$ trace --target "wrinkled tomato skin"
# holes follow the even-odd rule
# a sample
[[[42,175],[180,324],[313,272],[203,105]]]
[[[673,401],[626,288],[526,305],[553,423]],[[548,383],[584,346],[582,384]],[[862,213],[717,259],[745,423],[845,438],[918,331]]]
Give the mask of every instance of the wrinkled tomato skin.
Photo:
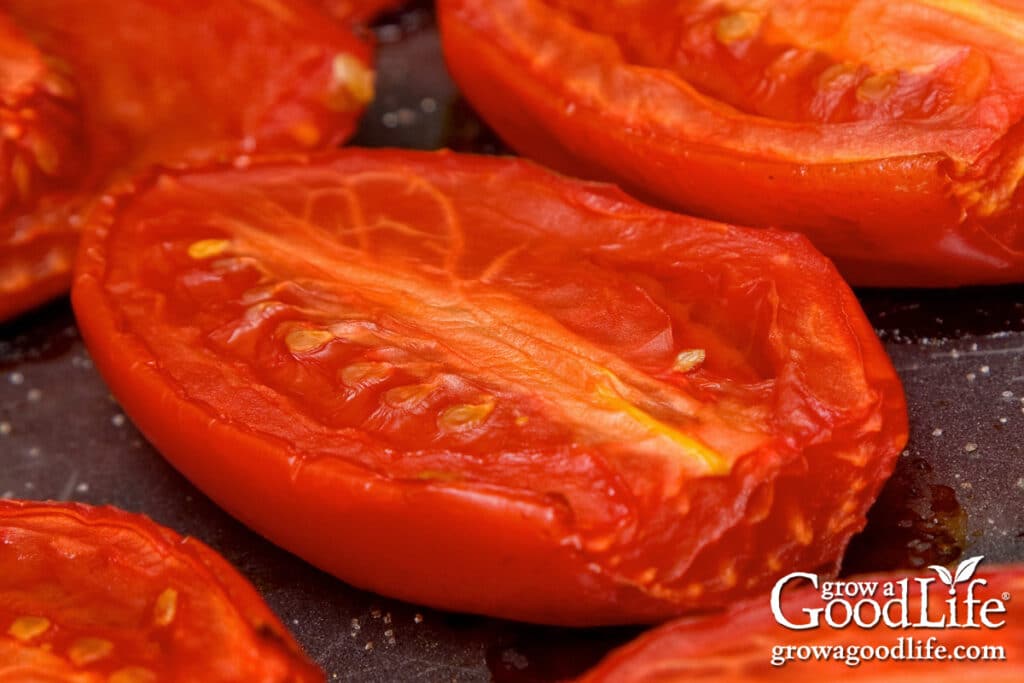
[[[850,681],[930,681],[955,683],[966,680],[982,680],[998,683],[1019,681],[1024,667],[1024,625],[1017,599],[1024,587],[1024,565],[1009,565],[980,570],[974,578],[987,580],[987,585],[976,589],[976,597],[984,601],[1003,598],[1007,613],[990,615],[992,622],[1006,621],[1002,628],[892,629],[882,624],[870,630],[853,626],[835,631],[822,620],[820,628],[799,631],[789,630],[777,623],[769,608],[769,596],[739,604],[718,615],[678,620],[643,635],[612,653],[580,679],[578,683],[681,683],[694,680],[716,682],[837,680]],[[842,661],[790,661],[778,667],[770,664],[773,647],[856,646],[896,646],[900,638],[926,641],[935,637],[935,645],[945,646],[951,656],[956,646],[1002,646],[1005,660],[977,661],[943,661],[936,659],[873,661],[866,659],[853,668]],[[825,604],[816,590],[810,587],[783,593],[781,605],[786,618],[808,621],[802,609],[819,609]],[[948,588],[929,573],[929,619],[941,619],[949,597]],[[908,603],[911,621],[920,615],[920,596],[913,592]],[[846,580],[899,581],[909,574],[894,576],[867,575]],[[957,595],[963,620],[963,586]],[[979,618],[978,607],[973,607],[975,623]],[[917,654],[924,651],[911,648],[906,651]]]
[[[964,13],[989,18],[983,29],[961,16],[940,17],[930,2],[899,2],[883,25],[873,26],[862,15],[885,11],[883,4],[781,1],[765,4],[788,12],[779,25],[791,15],[836,12],[858,16],[840,35],[878,36],[888,55],[906,41],[896,17],[935,12],[926,30],[905,19],[907,35],[922,42],[935,32],[937,45],[954,53],[980,54],[993,73],[1007,69],[1006,86],[993,75],[979,94],[971,83],[956,84],[970,101],[906,122],[877,116],[851,122],[779,120],[766,113],[748,113],[706,93],[670,68],[630,63],[622,54],[634,46],[603,25],[591,30],[582,27],[585,21],[619,26],[623,34],[657,35],[658,26],[682,24],[687,14],[711,11],[729,18],[725,3],[667,3],[656,0],[581,10],[582,1],[440,0],[439,13],[446,62],[457,83],[485,120],[517,151],[571,175],[613,181],[655,205],[737,224],[793,229],[807,235],[854,285],[927,287],[1024,282],[1024,188],[1019,184],[1024,135],[1024,81],[1019,78],[1020,44],[1002,37],[1000,26],[1022,21],[1019,11],[989,3],[963,3]],[[715,43],[713,22],[700,36],[692,68],[713,73],[726,58],[741,62],[754,52],[749,40],[723,46]],[[867,59],[853,47],[836,47],[836,68]],[[788,56],[781,41],[770,53],[777,62],[746,64],[770,72]],[[756,109],[763,91],[752,89],[735,96]]]
[[[332,147],[350,136],[365,103],[373,96],[369,49],[346,25],[329,21],[323,11],[304,0],[290,2],[106,0],[84,3],[65,0],[11,0],[0,4],[0,38],[8,48],[16,40],[27,44],[5,60],[4,69],[25,77],[15,82],[3,81],[4,138],[0,145],[0,316],[3,321],[67,290],[77,239],[79,215],[100,190],[150,165],[202,163],[255,153],[282,153]]]
[[[249,583],[219,555],[196,539],[186,538],[143,517],[109,507],[94,507],[81,504],[2,500],[0,510],[0,681],[15,683],[30,681],[67,681],[77,683],[207,682],[212,683],[313,683],[325,680],[322,673],[304,657],[298,646]]]
[[[854,298],[830,264],[800,236],[701,222],[645,207],[610,186],[572,181],[523,161],[442,153],[349,150],[300,162],[266,162],[241,170],[158,174],[93,209],[80,253],[72,304],[96,366],[135,423],[176,467],[232,514],[268,538],[356,586],[421,604],[535,622],[578,625],[650,622],[754,594],[794,566],[831,572],[907,439],[906,405],[897,377]],[[699,338],[707,348],[707,363],[689,379],[665,373],[664,366]],[[381,376],[352,388],[344,378],[351,369],[385,368]],[[667,406],[690,401],[692,391],[704,417],[682,418]],[[424,385],[435,389],[397,405],[389,397]],[[712,444],[722,467],[700,460],[698,443]],[[450,422],[488,404],[479,421]]]

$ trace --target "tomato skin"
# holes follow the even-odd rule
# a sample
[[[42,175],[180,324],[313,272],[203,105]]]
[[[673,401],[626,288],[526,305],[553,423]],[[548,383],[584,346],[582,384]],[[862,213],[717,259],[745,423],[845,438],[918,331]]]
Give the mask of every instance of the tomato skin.
[[[850,283],[871,286],[947,286],[1024,281],[1024,244],[1016,227],[1024,214],[1024,192],[1018,182],[1023,135],[1024,83],[1019,75],[1020,43],[1006,40],[1000,26],[1022,21],[1020,11],[990,3],[963,3],[963,17],[929,2],[902,2],[888,9],[869,3],[772,1],[760,17],[765,46],[752,39],[725,46],[715,38],[713,21],[695,23],[692,33],[674,30],[694,15],[727,13],[726,3],[669,3],[656,0],[608,6],[573,1],[441,0],[439,10],[446,61],[457,83],[486,121],[517,151],[566,173],[618,182],[635,195],[658,205],[719,220],[799,230],[835,261]],[[911,87],[925,65],[940,73],[927,54],[963,57],[962,80],[949,82],[941,73],[922,85],[953,99],[952,105],[932,114],[901,116],[883,111],[862,112],[852,120],[816,120],[808,114],[772,111],[792,83],[810,78],[811,84],[791,95],[803,106],[822,96],[814,82],[828,57],[839,67],[864,63],[859,37],[892,63],[894,73]],[[849,18],[849,44],[810,35],[830,12]],[[805,58],[790,74],[773,76],[792,54]],[[743,83],[748,71],[769,74],[758,84]],[[685,52],[672,67],[656,61],[673,58]],[[801,46],[786,54],[790,42]]]
[[[324,680],[323,674],[303,656],[299,647],[245,578],[209,547],[192,538],[186,538],[145,518],[110,507],[94,507],[81,504],[3,500],[0,504],[0,606],[0,681],[55,680],[85,683],[167,681],[298,683]]]
[[[980,570],[975,578],[984,578],[989,584],[977,592],[984,601],[1008,592],[1012,598],[1005,602],[1007,612],[992,618],[1007,623],[1001,629],[890,629],[883,624],[871,630],[854,626],[834,631],[823,622],[820,628],[794,632],[777,624],[769,608],[768,596],[733,606],[721,614],[678,620],[649,632],[607,656],[600,664],[579,679],[580,683],[631,683],[652,682],[667,683],[697,680],[735,682],[769,680],[785,681],[828,680],[873,681],[946,681],[979,680],[1005,682],[1020,680],[1024,650],[1024,626],[1015,599],[1024,587],[1024,565],[1010,565]],[[803,646],[826,645],[893,647],[899,637],[934,638],[950,652],[958,645],[1001,646],[1005,649],[1006,661],[865,661],[853,668],[840,661],[791,661],[780,667],[771,666],[772,646]],[[817,590],[810,587],[783,593],[782,608],[785,615],[799,614],[801,609],[817,609],[824,604]],[[930,619],[941,616],[934,608],[948,598],[946,587],[937,581],[929,586]],[[870,575],[847,580],[896,581],[906,577]],[[914,595],[909,602],[911,615],[919,614],[920,596]]]
[[[442,153],[350,150],[320,157],[149,178],[93,209],[79,257],[72,302],[94,362],[134,422],[171,462],[227,510],[265,536],[353,585],[432,606],[545,623],[586,625],[654,621],[758,592],[791,567],[833,569],[907,438],[905,403],[897,377],[851,293],[828,263],[799,236],[706,223],[647,208],[608,186],[571,181],[522,161]],[[690,380],[663,373],[681,349],[700,343],[709,358]],[[709,444],[728,464],[720,471],[691,454],[694,442]],[[344,378],[352,370],[387,369],[380,377],[351,389]],[[445,421],[486,406],[481,422],[445,431]],[[685,418],[666,406],[690,401],[701,417]],[[672,443],[658,441],[678,422],[682,431]],[[353,337],[347,317],[370,335]],[[419,399],[407,390],[437,386]],[[415,398],[394,406],[395,391]],[[267,200],[255,213],[247,197]]]
[[[33,68],[34,82],[0,84],[16,88],[16,102],[3,101],[5,131],[19,131],[12,141],[4,137],[0,157],[0,223],[0,320],[7,319],[68,289],[79,215],[100,190],[154,163],[173,164],[201,163],[253,153],[275,153],[331,147],[351,136],[364,105],[373,97],[369,48],[345,25],[327,21],[323,12],[304,0],[291,2],[108,0],[86,3],[63,0],[11,0],[2,4],[0,40],[29,42],[12,74]],[[27,147],[23,159],[44,161],[45,171],[10,170],[15,162],[8,150],[18,144]],[[11,176],[28,177],[29,194],[19,202],[8,201]],[[8,128],[9,119],[20,112],[34,125]]]

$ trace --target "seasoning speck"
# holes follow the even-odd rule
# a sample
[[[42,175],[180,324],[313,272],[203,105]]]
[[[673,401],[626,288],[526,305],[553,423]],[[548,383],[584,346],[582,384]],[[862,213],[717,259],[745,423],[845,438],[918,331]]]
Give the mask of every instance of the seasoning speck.
[[[0,435],[6,436],[12,433],[13,428],[10,422],[4,421],[0,423]]]
[[[942,428],[937,428],[933,430],[932,435],[933,436],[937,437],[942,436],[943,432]]]
[[[422,614],[417,613],[414,617],[414,623],[419,624],[423,622],[423,618]],[[1022,479],[1022,482],[1024,482],[1024,479]],[[1024,488],[1024,486],[1021,487]]]
[[[964,445],[964,451],[969,453],[974,452],[978,449],[978,445],[976,443],[970,442]]]
[[[14,385],[19,385],[23,384],[25,379],[23,374],[20,372],[11,372],[9,375],[9,382]]]
[[[36,388],[28,390],[26,397],[29,402],[35,403],[40,401],[42,397],[42,391]]]
[[[120,413],[118,413],[111,417],[111,421],[112,425],[119,428],[124,426],[126,419],[124,415]]]

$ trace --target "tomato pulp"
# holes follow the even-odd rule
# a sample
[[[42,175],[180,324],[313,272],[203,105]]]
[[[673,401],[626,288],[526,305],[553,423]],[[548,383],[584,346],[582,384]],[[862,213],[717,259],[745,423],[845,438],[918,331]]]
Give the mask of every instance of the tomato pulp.
[[[97,366],[130,416],[169,460],[230,512],[269,538],[357,586],[423,604],[525,620],[570,624],[641,622],[720,605],[762,590],[793,567],[833,570],[907,438],[905,403],[897,376],[852,294],[829,263],[799,235],[746,229],[687,218],[640,205],[612,187],[563,178],[524,161],[438,153],[351,150],[313,159],[193,172],[164,172],[98,204],[89,218],[72,299],[80,326]]]
[[[0,500],[0,682],[142,683],[203,681],[210,683],[310,683],[323,681],[323,674],[305,658],[294,641],[250,584],[221,557],[197,540],[183,537],[142,517],[111,508],[71,504]]]
[[[616,180],[636,195],[677,210],[748,225],[784,227],[806,233],[854,285],[939,286],[1024,281],[1024,58],[1024,10],[1019,2],[774,0],[763,2],[651,0],[611,3],[576,0],[439,0],[443,43],[449,69],[474,106],[508,143],[522,153],[571,174]]]
[[[103,187],[153,163],[188,164],[258,152],[281,152],[333,146],[350,135],[364,104],[372,98],[373,80],[368,47],[307,2],[269,2],[190,0],[8,0],[0,8],[0,200],[0,321],[9,318],[68,289],[80,211]]]

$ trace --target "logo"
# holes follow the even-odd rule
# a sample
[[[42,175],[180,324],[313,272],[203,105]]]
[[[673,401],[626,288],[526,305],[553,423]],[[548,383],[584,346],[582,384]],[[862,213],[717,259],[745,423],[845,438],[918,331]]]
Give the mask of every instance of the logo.
[[[1000,616],[1006,613],[1009,594],[993,597],[985,596],[986,578],[973,578],[984,556],[978,556],[962,561],[953,573],[944,566],[934,565],[929,567],[937,576],[910,577],[896,580],[821,581],[816,574],[794,572],[784,577],[775,584],[771,594],[771,611],[777,623],[788,629],[798,631],[828,627],[839,631],[852,626],[871,630],[882,624],[894,629],[999,629],[1007,623]],[[783,604],[782,593],[788,587],[801,587],[809,583],[818,593],[822,604],[809,607]],[[949,588],[937,594],[932,588],[936,583]],[[943,592],[950,597],[942,599]]]

